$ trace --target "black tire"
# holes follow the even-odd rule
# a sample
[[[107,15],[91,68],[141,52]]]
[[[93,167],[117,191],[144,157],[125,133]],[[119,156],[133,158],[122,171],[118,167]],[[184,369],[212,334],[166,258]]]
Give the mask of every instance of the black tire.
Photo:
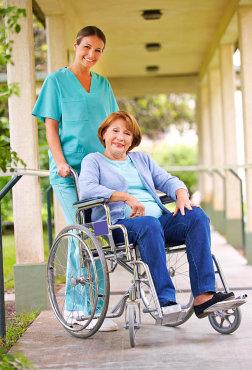
[[[84,226],[80,225],[72,225],[66,227],[59,233],[54,242],[49,255],[47,271],[49,299],[53,310],[56,316],[65,329],[73,335],[77,337],[86,338],[91,336],[99,329],[102,324],[107,312],[109,301],[110,286],[106,260],[102,249],[99,242],[90,230]],[[88,309],[88,314],[83,312]],[[72,258],[70,258],[70,250]],[[70,295],[73,298],[69,299]],[[98,273],[100,277],[99,281]]]

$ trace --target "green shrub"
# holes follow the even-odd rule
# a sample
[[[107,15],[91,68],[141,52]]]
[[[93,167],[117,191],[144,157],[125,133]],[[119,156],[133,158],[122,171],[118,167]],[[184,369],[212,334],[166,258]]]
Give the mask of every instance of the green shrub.
[[[4,349],[5,351],[9,350],[11,346],[13,346],[26,330],[29,326],[35,319],[39,313],[38,309],[37,311],[33,311],[29,313],[27,312],[21,313],[20,315],[16,316],[11,319],[7,321],[6,328],[6,338],[2,339],[0,337],[0,348]]]
[[[15,369],[17,370],[30,369],[34,369],[36,368],[32,365],[30,363],[23,353],[19,353],[14,357],[13,355],[9,354],[4,354],[2,349],[0,347],[0,368],[3,370]]]
[[[6,337],[2,339],[0,337],[0,368],[4,370],[13,369],[21,370],[26,369],[34,369],[36,368],[32,365],[30,363],[23,353],[19,353],[14,356],[10,354],[6,353],[18,340],[26,330],[29,326],[35,319],[39,313],[39,311],[33,311],[29,313],[26,312],[14,317],[7,322],[6,329]]]

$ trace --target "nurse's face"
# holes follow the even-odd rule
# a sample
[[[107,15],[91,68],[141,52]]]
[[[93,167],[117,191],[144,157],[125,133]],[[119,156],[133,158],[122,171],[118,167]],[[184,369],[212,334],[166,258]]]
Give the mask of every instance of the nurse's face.
[[[78,46],[76,41],[75,40],[74,46],[76,55],[75,58],[77,61],[79,63],[84,67],[89,69],[95,65],[100,58],[102,54],[104,46],[104,44],[102,40],[96,36],[88,36],[82,38],[80,43]]]
[[[126,154],[128,150],[132,144],[133,139],[133,135],[131,131],[127,128],[127,124],[124,119],[118,118],[110,124],[103,135],[103,139],[105,140],[105,145],[106,151],[105,149],[104,155],[113,160],[126,160]]]

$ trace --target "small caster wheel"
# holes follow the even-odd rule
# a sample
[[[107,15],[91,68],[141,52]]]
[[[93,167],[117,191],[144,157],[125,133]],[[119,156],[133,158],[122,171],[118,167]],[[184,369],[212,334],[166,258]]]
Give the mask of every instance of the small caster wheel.
[[[136,317],[136,310],[134,305],[129,305],[128,310],[129,308],[129,323],[128,321],[129,329],[129,338],[131,347],[135,347],[136,339],[136,332],[137,328]]]
[[[230,334],[234,332],[239,326],[241,322],[241,312],[239,308],[235,308],[231,309],[213,312],[212,314],[208,316],[210,323],[214,329],[218,332],[222,334]]]

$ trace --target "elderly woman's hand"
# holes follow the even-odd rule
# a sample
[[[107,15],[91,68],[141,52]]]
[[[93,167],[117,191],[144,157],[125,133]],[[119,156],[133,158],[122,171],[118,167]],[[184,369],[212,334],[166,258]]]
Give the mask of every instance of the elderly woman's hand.
[[[141,203],[133,196],[129,194],[129,199],[126,200],[126,204],[132,209],[132,212],[129,217],[132,218],[136,217],[145,216],[145,208],[142,203]]]
[[[174,212],[173,216],[175,216],[178,214],[179,210],[184,217],[185,214],[185,208],[186,208],[191,211],[192,209],[192,207],[200,207],[199,205],[195,203],[190,201],[187,191],[184,189],[178,189],[176,192],[177,200],[176,204],[176,208]]]
[[[138,217],[140,216],[144,216],[145,214],[145,207],[133,196],[131,194],[122,192],[114,191],[114,192],[110,197],[108,200],[108,202],[115,202],[122,201],[126,203],[132,210],[132,213],[130,214],[130,218]]]

